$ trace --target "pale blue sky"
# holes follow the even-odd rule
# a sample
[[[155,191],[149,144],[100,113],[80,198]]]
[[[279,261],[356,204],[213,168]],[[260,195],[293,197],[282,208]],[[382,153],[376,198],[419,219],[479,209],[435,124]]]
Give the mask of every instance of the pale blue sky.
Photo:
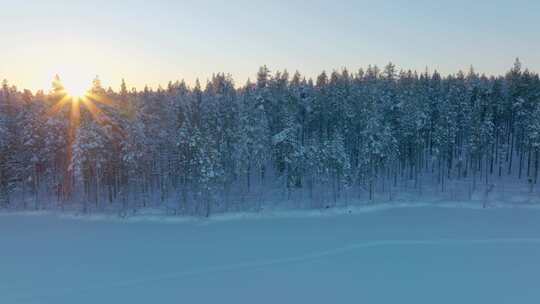
[[[467,69],[472,63],[479,72],[502,74],[511,66],[515,57],[520,57],[525,66],[540,72],[540,0],[493,1],[377,1],[257,1],[76,1],[0,0],[0,78],[7,78],[16,85],[33,89],[48,88],[52,75],[59,72],[64,79],[75,86],[88,82],[97,73],[106,85],[117,87],[123,76],[131,86],[166,84],[167,80],[186,79],[190,84],[197,77],[204,81],[214,72],[227,72],[233,75],[237,84],[243,84],[249,77],[253,78],[259,66],[266,64],[272,71],[286,69],[313,76],[322,71],[346,67],[353,71],[371,64],[383,65],[392,60],[399,68],[423,70],[426,66],[446,74]]]

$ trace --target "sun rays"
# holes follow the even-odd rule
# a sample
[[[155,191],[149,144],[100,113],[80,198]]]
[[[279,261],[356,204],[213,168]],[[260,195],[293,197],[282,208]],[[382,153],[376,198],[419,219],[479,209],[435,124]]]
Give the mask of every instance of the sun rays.
[[[89,88],[83,85],[75,85],[72,83],[70,87],[64,86],[64,81],[61,81],[58,75],[53,79],[53,88],[51,93],[53,101],[51,108],[47,111],[47,115],[52,117],[58,115],[63,112],[69,116],[69,129],[70,137],[69,141],[74,141],[79,127],[83,118],[94,122],[99,126],[104,127],[111,124],[111,121],[102,107],[107,106],[113,106],[113,102],[110,97],[106,96],[106,92],[102,87],[97,77],[93,82],[93,86]],[[84,113],[89,114],[86,117]]]

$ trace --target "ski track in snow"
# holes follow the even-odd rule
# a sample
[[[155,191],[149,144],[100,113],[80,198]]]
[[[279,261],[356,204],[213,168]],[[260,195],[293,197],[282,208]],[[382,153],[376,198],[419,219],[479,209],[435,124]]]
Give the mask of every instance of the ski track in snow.
[[[184,271],[175,272],[143,278],[131,279],[83,288],[66,288],[53,290],[49,289],[45,290],[41,295],[38,291],[35,295],[28,296],[29,290],[22,292],[27,296],[21,296],[15,299],[17,302],[22,301],[30,301],[37,298],[42,299],[45,297],[59,297],[82,293],[115,288],[120,288],[131,287],[146,283],[153,283],[161,281],[176,280],[196,276],[246,269],[254,269],[263,267],[283,264],[296,263],[324,258],[359,249],[365,249],[390,246],[423,246],[456,245],[515,244],[536,244],[540,245],[540,238],[488,238],[486,239],[446,239],[424,240],[379,240],[356,243],[352,243],[348,245],[328,250],[314,252],[303,255],[280,258],[216,266]],[[35,292],[34,288],[31,292]]]

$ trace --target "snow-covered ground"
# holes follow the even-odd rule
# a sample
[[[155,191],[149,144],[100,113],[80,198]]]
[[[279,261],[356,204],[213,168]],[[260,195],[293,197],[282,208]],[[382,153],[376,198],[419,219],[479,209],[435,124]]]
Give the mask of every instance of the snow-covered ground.
[[[312,212],[292,216],[234,216],[205,220],[157,220],[151,217],[127,220],[93,217],[82,219],[51,214],[0,214],[0,303],[234,303],[540,303],[540,210],[532,208],[495,208],[489,209],[424,207],[411,208],[385,208],[368,212],[333,212],[322,217]]]

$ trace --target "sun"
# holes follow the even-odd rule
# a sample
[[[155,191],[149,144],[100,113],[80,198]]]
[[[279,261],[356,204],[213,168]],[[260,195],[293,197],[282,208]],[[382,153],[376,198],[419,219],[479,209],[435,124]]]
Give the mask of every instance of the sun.
[[[77,130],[80,122],[82,111],[90,114],[90,118],[98,124],[103,125],[110,124],[110,120],[103,108],[109,106],[113,106],[114,102],[105,92],[101,87],[99,79],[97,76],[92,80],[76,73],[71,73],[69,77],[60,77],[60,74],[56,74],[53,81],[53,89],[58,99],[47,112],[50,116],[55,115],[67,107],[69,108],[70,122],[70,128]]]
[[[88,92],[92,85],[93,75],[89,73],[84,71],[81,66],[73,65],[68,65],[64,66],[60,66],[54,69],[54,71],[50,74],[57,75],[58,79],[62,86],[64,91],[63,93],[72,99],[77,100],[86,96]]]
[[[67,94],[76,101],[80,99],[82,99],[88,94],[89,88],[89,82],[84,81],[70,80],[67,79],[63,81],[63,83],[64,87]]]

